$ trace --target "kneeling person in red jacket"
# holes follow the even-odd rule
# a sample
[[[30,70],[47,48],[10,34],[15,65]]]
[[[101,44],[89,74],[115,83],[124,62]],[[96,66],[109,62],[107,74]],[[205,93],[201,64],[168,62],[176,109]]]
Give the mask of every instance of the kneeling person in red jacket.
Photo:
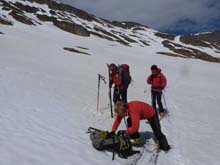
[[[140,120],[145,120],[146,118],[149,122],[155,136],[159,143],[160,148],[163,150],[167,151],[171,148],[170,147],[167,141],[166,136],[162,133],[160,124],[158,116],[154,108],[148,104],[143,102],[138,101],[134,101],[127,103],[126,103],[122,101],[117,101],[114,107],[115,113],[117,114],[114,122],[112,127],[112,131],[115,132],[117,131],[118,127],[119,126],[122,119],[123,118],[126,116],[130,117],[131,122],[129,127],[125,130],[125,133],[129,135],[131,137],[138,134],[139,129],[140,125]]]

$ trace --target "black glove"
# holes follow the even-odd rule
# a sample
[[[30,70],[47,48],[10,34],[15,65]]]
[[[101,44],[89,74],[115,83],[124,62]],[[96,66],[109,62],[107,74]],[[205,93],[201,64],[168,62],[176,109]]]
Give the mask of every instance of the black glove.
[[[115,136],[115,132],[113,131],[109,132],[108,131],[107,137],[110,138],[114,136]]]
[[[109,87],[111,88],[113,83],[111,80],[109,83]]]
[[[124,130],[120,130],[117,132],[117,136],[124,135],[126,134],[126,131]]]

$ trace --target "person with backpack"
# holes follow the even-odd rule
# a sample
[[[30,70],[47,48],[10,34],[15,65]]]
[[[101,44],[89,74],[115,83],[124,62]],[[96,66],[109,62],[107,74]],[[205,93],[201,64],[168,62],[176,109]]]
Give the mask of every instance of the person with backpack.
[[[143,120],[147,119],[148,120],[151,127],[155,136],[158,141],[160,149],[167,151],[171,148],[167,141],[166,136],[162,133],[160,124],[158,116],[155,109],[150,105],[147,103],[139,101],[132,101],[128,103],[122,102],[124,101],[117,101],[114,107],[114,110],[117,115],[116,116],[114,122],[112,126],[112,131],[114,134],[117,130],[120,124],[122,119],[128,116],[128,119],[130,119],[127,129],[125,130],[118,131],[119,134],[123,134],[123,133],[128,135],[132,138],[138,138],[139,134],[140,121]]]
[[[109,65],[110,77],[109,76],[110,81],[109,85],[110,89],[114,83],[113,101],[115,103],[117,102],[115,101],[121,100],[125,102],[127,102],[127,90],[129,85],[131,81],[131,78],[129,70],[129,66],[127,64],[123,64],[117,67],[116,65],[112,63],[112,64]]]
[[[159,112],[160,118],[163,118],[164,116],[164,109],[162,103],[162,90],[166,87],[167,83],[167,80],[165,76],[161,73],[161,69],[156,66],[158,65],[153,65],[151,66],[151,70],[152,74],[151,75],[147,77],[147,84],[151,84],[151,93],[152,101],[152,105],[157,111],[156,107],[156,103],[158,104],[159,108]]]

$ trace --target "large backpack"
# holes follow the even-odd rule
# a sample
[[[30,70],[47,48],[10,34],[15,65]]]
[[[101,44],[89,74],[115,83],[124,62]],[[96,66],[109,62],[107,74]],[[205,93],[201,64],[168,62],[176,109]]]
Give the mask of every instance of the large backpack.
[[[124,158],[126,158],[132,154],[132,147],[129,136],[127,135],[113,135],[107,131],[100,130],[95,128],[89,127],[88,132],[90,133],[90,137],[93,147],[98,150],[101,151],[103,150],[112,151],[114,156],[115,151],[117,154],[118,152],[118,156]]]
[[[119,70],[119,74],[122,84],[126,86],[124,87],[128,87],[128,86],[131,82],[132,79],[130,74],[129,65],[127,64],[122,64],[118,66]]]

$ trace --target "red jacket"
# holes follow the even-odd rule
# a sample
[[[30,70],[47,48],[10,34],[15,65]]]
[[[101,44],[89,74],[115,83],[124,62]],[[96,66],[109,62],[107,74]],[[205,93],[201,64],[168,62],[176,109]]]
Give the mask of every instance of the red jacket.
[[[120,78],[119,73],[115,73],[115,74],[110,76],[110,80],[112,85],[114,82],[114,88],[119,89],[125,89],[125,87],[126,89],[125,84],[123,84]]]
[[[154,116],[155,114],[155,109],[153,107],[146,103],[138,101],[133,101],[128,103],[128,107],[127,114],[124,115],[124,117],[127,116],[131,118],[132,126],[126,129],[126,133],[129,135],[133,134],[137,132],[138,132],[140,124],[140,120],[148,119]],[[112,127],[112,131],[116,132],[121,121],[123,117],[121,117],[117,115],[114,122]]]
[[[151,75],[147,78],[146,82],[147,80],[147,83],[152,85],[152,91],[154,91],[161,92],[163,88],[164,89],[165,88],[167,84],[167,80],[165,76],[161,73],[161,69],[159,68],[158,67],[157,74],[155,75]]]

